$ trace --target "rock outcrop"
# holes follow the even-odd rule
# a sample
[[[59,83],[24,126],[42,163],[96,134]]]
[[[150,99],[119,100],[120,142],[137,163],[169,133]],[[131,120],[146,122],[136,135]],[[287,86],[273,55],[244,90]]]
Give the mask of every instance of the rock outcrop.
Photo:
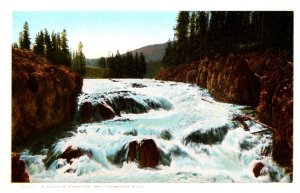
[[[89,95],[85,93],[79,96],[79,118],[81,123],[88,123],[102,121],[112,119],[116,116],[121,117],[125,113],[132,113],[136,114],[141,113],[145,113],[151,110],[162,109],[169,110],[173,108],[173,105],[167,100],[162,97],[154,97],[148,96],[131,91],[112,91],[114,92],[99,93],[101,94],[95,93]]]
[[[139,167],[142,168],[149,167],[153,168],[157,166],[159,164],[160,158],[160,153],[158,148],[153,139],[145,139],[138,143],[136,142],[138,141],[133,141],[129,143],[129,149],[127,157],[127,162],[132,162],[136,161],[139,163]]]
[[[52,65],[46,60],[41,58],[37,58],[32,52],[23,50],[13,49],[12,52],[12,141],[13,145],[20,145],[33,138],[40,136],[51,129],[69,122],[73,119],[77,104],[76,100],[78,95],[81,91],[82,85],[82,78],[65,67],[61,67]]]
[[[210,60],[207,58],[201,61],[190,63],[192,64],[185,64],[173,67],[168,67],[162,70],[157,74],[155,78],[165,80],[177,81],[195,84],[207,89],[215,99],[220,101],[239,104],[255,106],[259,103],[259,94],[260,88],[259,79],[252,71],[249,66],[247,62],[247,57],[242,55],[237,55],[231,54],[226,57],[217,57]]]
[[[217,128],[204,129],[202,130],[200,129],[189,134],[185,137],[184,138],[183,140],[185,144],[192,143],[200,143],[208,145],[217,144],[221,143],[225,137],[228,132],[229,128],[228,125],[223,125],[225,126],[215,127]]]
[[[207,89],[215,99],[220,101],[257,107],[257,111],[260,121],[274,128],[273,150],[272,154],[275,161],[291,170],[293,166],[293,90],[293,62],[287,57],[279,53],[274,53],[270,50],[263,54],[254,53],[242,55],[229,54],[228,56],[218,57],[211,59],[206,58],[200,61],[172,67],[166,67],[159,72],[154,78],[164,80],[177,81],[196,84]]]
[[[28,173],[26,171],[25,162],[22,160],[20,160],[20,155],[17,153],[13,152],[11,155],[12,163],[12,177],[11,181],[14,182],[30,182]]]
[[[259,177],[261,174],[261,170],[266,166],[261,162],[259,162],[255,164],[253,168],[253,173],[255,177]]]
[[[92,152],[89,150],[84,150],[80,148],[72,146],[68,146],[66,150],[59,156],[61,157],[59,158],[66,159],[68,163],[71,163],[72,161],[72,159],[78,158],[82,156],[83,155],[87,155],[88,157],[92,157]]]
[[[265,64],[265,72],[262,77],[260,81],[261,85],[260,100],[257,110],[260,120],[265,123],[272,126],[275,130],[273,134],[273,149],[272,154],[274,159],[280,164],[287,167],[287,168],[292,169],[293,163],[293,94],[293,63],[289,62],[287,58],[283,56],[279,57],[269,52],[268,59]]]
[[[80,107],[79,111],[80,113],[80,122],[82,123],[86,123],[98,121],[113,119],[117,114],[115,112],[108,104],[104,102],[96,104],[94,107],[91,102],[84,102]]]

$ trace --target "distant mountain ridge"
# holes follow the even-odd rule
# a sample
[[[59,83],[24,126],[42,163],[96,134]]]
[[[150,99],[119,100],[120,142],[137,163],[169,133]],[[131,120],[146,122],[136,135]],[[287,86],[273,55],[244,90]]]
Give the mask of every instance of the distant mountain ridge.
[[[167,47],[167,41],[166,43],[156,44],[146,46],[136,49],[132,51],[133,55],[137,52],[138,53],[143,53],[143,54],[145,57],[146,62],[155,61],[163,60],[162,59],[165,53],[166,45]]]
[[[153,61],[158,61],[162,60],[163,57],[165,53],[166,45],[167,47],[167,42],[165,43],[149,45],[136,49],[132,51],[134,57],[135,53],[143,53],[144,56],[147,63]],[[97,65],[99,58],[95,58],[93,59],[87,59],[87,66],[90,66],[97,67]]]

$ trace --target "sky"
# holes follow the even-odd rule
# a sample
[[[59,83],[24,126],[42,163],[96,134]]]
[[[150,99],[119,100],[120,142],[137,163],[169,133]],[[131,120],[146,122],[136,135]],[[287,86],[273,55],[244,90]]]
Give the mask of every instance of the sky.
[[[118,52],[123,53],[148,45],[166,42],[174,37],[174,32],[173,28],[176,23],[177,11],[169,12],[153,12],[146,11],[142,12],[134,11],[99,11],[95,12],[81,11],[59,11],[29,12],[13,11],[13,42],[18,42],[19,36],[19,32],[23,30],[23,26],[26,20],[28,22],[29,26],[31,42],[34,42],[36,34],[41,30],[46,28],[49,33],[56,32],[60,32],[64,29],[66,29],[69,42],[69,46],[72,51],[77,50],[79,41],[83,42],[83,52],[87,58],[92,58],[107,57],[109,54]]]

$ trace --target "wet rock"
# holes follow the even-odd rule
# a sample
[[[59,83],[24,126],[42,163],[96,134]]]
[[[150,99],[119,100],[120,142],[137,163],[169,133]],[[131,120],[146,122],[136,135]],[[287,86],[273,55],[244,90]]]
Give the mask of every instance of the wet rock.
[[[11,156],[12,162],[12,177],[11,181],[14,182],[30,182],[28,173],[26,171],[25,162],[22,160],[20,160],[20,155],[18,153],[12,152]]]
[[[116,115],[115,111],[106,103],[102,101],[102,102],[97,104],[93,106],[94,105],[90,102],[85,102],[81,105],[79,109],[80,117],[80,122],[83,123],[87,123],[106,120],[113,119]]]
[[[118,153],[112,157],[107,158],[111,161],[111,162],[119,166],[122,166],[125,161],[127,161],[127,163],[132,162],[136,162],[139,166],[140,168],[149,167],[154,168],[160,164],[164,165],[165,166],[170,166],[172,160],[171,155],[171,153],[166,153],[162,150],[157,147],[153,139],[145,139],[140,142],[136,141],[132,141],[122,147],[120,151],[116,152]]]
[[[135,88],[142,88],[147,87],[145,85],[138,83],[132,83],[132,87]]]
[[[146,167],[155,167],[159,164],[160,156],[159,151],[153,139],[143,139],[139,145],[139,167],[143,168]]]
[[[171,153],[167,153],[160,149],[159,150],[159,154],[160,156],[159,163],[163,165],[164,166],[170,166],[172,159]]]
[[[261,162],[259,162],[255,164],[253,170],[254,175],[256,178],[260,176],[261,170],[266,166]]]
[[[116,115],[121,116],[121,113],[132,113],[136,114],[141,113],[145,113],[152,109],[158,109],[163,108],[161,109],[169,110],[173,108],[173,105],[167,100],[161,97],[151,97],[144,95],[131,91],[117,91],[113,92],[110,92],[98,94],[93,94],[90,96],[82,95],[80,96],[82,103],[79,111],[83,112],[87,111],[87,117],[86,121],[89,122],[105,120],[111,119],[115,117]],[[91,103],[88,105],[87,107],[87,103]],[[85,120],[84,116],[82,119]]]
[[[160,156],[160,152],[153,139],[144,139],[139,143],[136,141],[131,141],[128,146],[127,162],[138,162],[140,168],[148,167],[152,167],[152,168],[156,167],[159,163],[161,158]],[[168,165],[168,160],[165,160],[165,158],[163,158],[164,163]]]
[[[264,148],[261,150],[261,155],[264,156],[270,156],[272,151],[272,146],[268,146]]]
[[[225,125],[220,127],[203,130],[198,130],[189,134],[189,135],[184,138],[184,142],[185,144],[192,143],[199,143],[211,145],[219,143],[221,143],[226,135],[229,129],[227,125]]]
[[[240,149],[243,150],[249,150],[255,147],[259,142],[259,140],[253,136],[251,135],[247,135],[245,136],[239,140]]]
[[[82,104],[82,107],[81,105],[79,112],[80,110],[80,122],[83,123],[88,123],[92,121],[93,113],[93,107],[91,103],[90,102],[86,102]]]
[[[125,145],[123,145],[121,149],[116,153],[116,155],[109,157],[108,158],[111,162],[119,166],[122,166],[125,161],[129,159],[127,157],[128,153],[127,155],[128,151],[128,147],[126,143]]]
[[[138,132],[138,131],[134,129],[131,131],[125,132],[122,134],[126,135],[137,136]]]
[[[170,140],[172,138],[172,134],[167,130],[165,130],[161,132],[160,137],[161,138],[166,140]]]
[[[106,103],[104,102],[97,104],[97,108],[102,119],[105,120],[113,119],[116,115],[115,111]]]
[[[75,173],[77,171],[73,169],[73,168],[69,168],[63,173]]]
[[[32,52],[18,49],[12,49],[12,140],[13,146],[18,146],[23,144],[34,138],[39,137],[54,128],[70,122],[73,118],[77,107],[77,95],[81,92],[82,84],[82,78],[67,68],[50,64],[51,63],[42,58],[37,58]]]
[[[132,162],[136,161],[137,157],[138,146],[138,142],[136,141],[131,141],[129,144],[129,149],[127,157],[127,162]]]
[[[68,163],[72,163],[71,162],[72,159],[81,157],[82,155],[86,155],[91,158],[92,156],[92,152],[88,150],[89,151],[86,151],[77,147],[72,146],[68,146],[66,150],[60,155],[60,158],[65,159],[66,159]]]

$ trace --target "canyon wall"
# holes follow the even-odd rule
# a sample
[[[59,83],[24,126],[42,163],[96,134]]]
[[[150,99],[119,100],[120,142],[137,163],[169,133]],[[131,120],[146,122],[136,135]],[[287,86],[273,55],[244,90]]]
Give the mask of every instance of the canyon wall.
[[[256,107],[257,113],[260,121],[269,125],[274,128],[273,142],[274,146],[272,154],[275,161],[291,170],[293,166],[293,74],[293,62],[287,57],[279,53],[274,53],[269,51],[263,54],[254,53],[242,55],[230,54],[226,56],[218,57],[211,59],[206,58],[200,61],[161,69],[155,78],[162,80],[177,81],[195,84],[207,89],[215,99],[220,101]]]
[[[27,141],[40,136],[54,127],[60,126],[69,122],[73,119],[77,105],[77,95],[81,92],[82,84],[82,78],[65,67],[61,67],[52,65],[46,60],[42,58],[37,58],[32,52],[16,49],[12,49],[12,141],[13,147],[24,144]]]

